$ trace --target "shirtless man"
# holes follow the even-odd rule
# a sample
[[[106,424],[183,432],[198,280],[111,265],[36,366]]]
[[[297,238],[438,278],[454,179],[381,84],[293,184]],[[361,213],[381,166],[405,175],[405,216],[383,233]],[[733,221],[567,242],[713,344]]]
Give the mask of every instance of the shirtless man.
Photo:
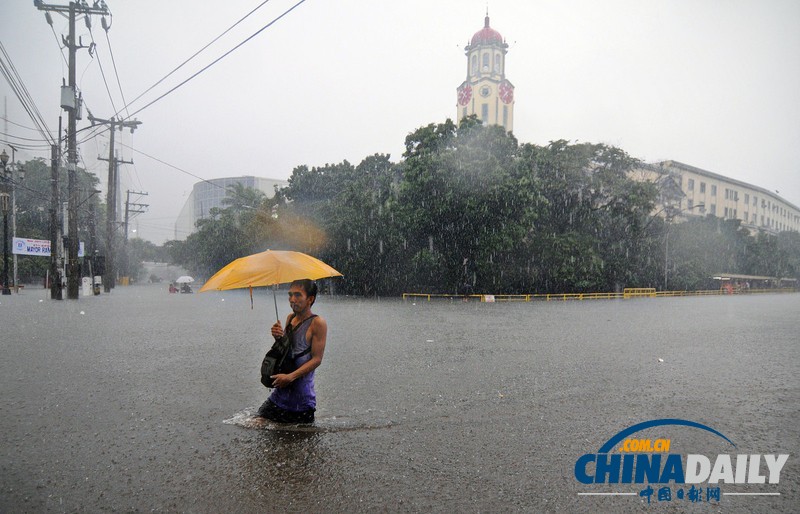
[[[287,374],[272,375],[275,388],[268,399],[259,409],[256,417],[276,422],[291,423],[313,423],[316,406],[316,398],[314,386],[314,370],[321,364],[326,344],[327,330],[326,321],[320,316],[314,314],[310,311],[317,295],[317,284],[310,280],[305,279],[292,282],[289,291],[289,302],[293,313],[287,317],[286,323],[292,326],[292,356],[295,361],[296,370]],[[281,338],[284,332],[281,324],[278,320],[271,328],[271,334],[276,340]]]

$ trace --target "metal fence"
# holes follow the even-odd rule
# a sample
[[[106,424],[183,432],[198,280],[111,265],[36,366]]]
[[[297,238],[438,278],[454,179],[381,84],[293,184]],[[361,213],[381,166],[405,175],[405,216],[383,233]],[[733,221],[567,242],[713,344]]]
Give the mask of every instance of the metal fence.
[[[657,291],[653,288],[627,288],[620,292],[555,293],[551,294],[478,294],[463,295],[451,294],[417,293],[403,293],[402,297],[404,301],[410,299],[423,299],[429,302],[434,299],[460,300],[465,301],[476,300],[489,303],[510,302],[555,301],[574,301],[608,299],[620,299],[643,298],[696,296],[778,293],[793,293],[798,291],[794,288],[750,289],[730,292],[724,289],[714,290],[682,291]]]

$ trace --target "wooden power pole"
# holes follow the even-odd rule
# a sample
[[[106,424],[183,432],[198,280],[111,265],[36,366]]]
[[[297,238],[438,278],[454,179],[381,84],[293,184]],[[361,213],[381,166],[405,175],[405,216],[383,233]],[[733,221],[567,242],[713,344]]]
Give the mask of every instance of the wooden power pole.
[[[79,299],[79,291],[80,271],[78,263],[78,254],[79,242],[77,216],[78,198],[76,170],[77,166],[77,120],[81,115],[81,99],[78,93],[76,85],[76,54],[78,49],[87,48],[80,42],[76,40],[76,16],[81,15],[109,15],[105,2],[96,3],[91,7],[87,3],[69,2],[68,6],[60,5],[46,4],[40,0],[34,0],[34,4],[39,10],[46,11],[50,24],[49,12],[55,12],[67,15],[69,22],[69,36],[62,41],[69,51],[68,68],[68,85],[62,86],[61,95],[61,107],[68,112],[67,141],[68,201],[67,290],[69,299]]]
[[[110,138],[109,149],[109,155],[107,159],[98,156],[98,160],[109,161],[106,207],[107,211],[106,216],[106,238],[105,265],[103,277],[104,291],[109,292],[115,285],[116,278],[115,259],[115,238],[117,227],[117,205],[118,175],[118,167],[120,163],[132,164],[134,161],[126,161],[116,158],[114,153],[115,137],[115,130],[121,130],[128,127],[132,132],[142,123],[136,120],[130,121],[117,120],[113,117],[107,120],[94,117],[90,112],[88,118],[92,124],[108,125]]]

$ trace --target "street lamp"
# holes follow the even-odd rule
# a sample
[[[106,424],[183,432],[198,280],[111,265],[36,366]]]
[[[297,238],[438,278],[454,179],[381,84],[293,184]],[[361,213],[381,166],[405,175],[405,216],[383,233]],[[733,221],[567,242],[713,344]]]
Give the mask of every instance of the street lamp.
[[[10,295],[11,293],[8,282],[8,226],[9,196],[9,186],[11,182],[10,176],[10,170],[7,166],[9,157],[4,149],[0,155],[0,162],[2,165],[2,200],[3,222],[4,227],[3,234],[3,258],[2,281],[2,295]]]

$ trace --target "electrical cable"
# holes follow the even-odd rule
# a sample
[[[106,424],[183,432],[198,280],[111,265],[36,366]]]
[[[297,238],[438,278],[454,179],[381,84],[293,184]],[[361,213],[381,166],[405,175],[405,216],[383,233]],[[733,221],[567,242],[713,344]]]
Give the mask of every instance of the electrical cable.
[[[223,189],[225,189],[224,187],[209,180],[201,177],[179,167],[162,160],[158,158],[148,154],[142,151],[131,147],[123,143],[119,144],[135,152],[158,162],[185,174],[216,187]]]
[[[38,129],[31,127],[26,126],[13,121],[3,116],[0,116],[0,120],[24,129],[38,132]]]
[[[185,60],[175,68],[132,100],[130,104],[125,104],[126,113],[128,107],[160,84],[169,77],[176,72],[193,59],[243,21],[259,9],[269,2],[269,0],[264,0],[264,1],[220,34],[210,42],[204,46],[187,59]],[[108,38],[108,30],[105,31]],[[118,111],[115,115],[119,115]],[[130,116],[128,113],[128,119]]]
[[[0,43],[0,72],[9,84],[25,110],[44,139],[55,144],[55,140],[48,128],[41,113],[32,98],[10,57],[1,41]]]
[[[0,135],[13,138],[18,139],[25,141],[29,141],[46,143],[47,141],[40,138],[28,138],[20,136],[16,136],[12,134],[7,133],[0,131]]]
[[[235,51],[288,14],[307,0],[300,0],[290,8],[261,28],[250,36],[198,71],[183,81],[166,92],[129,115],[127,119],[136,114],[153,105],[198,76]]]
[[[51,145],[48,144],[36,145],[24,143],[20,143],[2,138],[0,138],[0,142],[12,146],[19,148],[22,148],[27,150],[36,151],[40,149],[49,149]]]
[[[119,144],[135,152],[158,162],[201,181],[226,192],[226,194],[236,194],[234,189],[221,185],[208,179],[203,178],[179,167],[169,163],[123,143]],[[242,197],[245,201],[247,198]]]
[[[128,105],[125,98],[118,72],[108,33],[108,30],[105,30],[107,44],[111,58],[114,71],[116,77],[117,83],[122,100],[123,104],[123,108],[128,115]],[[115,107],[113,111],[118,112]]]
[[[63,61],[66,66],[68,66],[68,62],[66,57],[64,54],[64,47],[62,47],[54,28],[52,24],[49,24],[50,27],[60,51],[62,58]],[[62,69],[62,76],[63,74],[63,67]]]
[[[97,55],[97,60],[101,74],[102,79],[104,83],[112,108],[116,112],[117,110],[106,77],[104,70],[94,38],[92,29],[89,26],[89,33],[92,40],[92,44],[94,45],[94,50]],[[123,99],[124,102],[124,96]]]

